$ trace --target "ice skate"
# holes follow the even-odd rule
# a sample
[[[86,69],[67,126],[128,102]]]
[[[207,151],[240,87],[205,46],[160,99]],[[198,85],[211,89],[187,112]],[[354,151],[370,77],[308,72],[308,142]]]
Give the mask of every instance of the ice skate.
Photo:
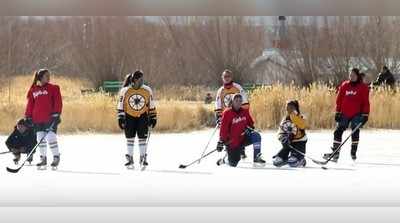
[[[43,156],[40,156],[41,162],[37,164],[36,165],[38,170],[46,170],[47,168],[47,157]]]
[[[127,160],[127,164],[126,162],[125,165],[127,168],[128,169],[134,169],[134,165],[133,156],[132,156],[128,154],[125,155],[125,156]]]
[[[53,162],[51,164],[52,170],[57,170],[60,160],[60,156],[58,155],[57,155],[53,157]]]
[[[265,166],[266,162],[266,161],[262,159],[261,154],[262,153],[258,154],[256,158],[254,159],[253,164],[254,167],[261,167]]]
[[[273,165],[276,167],[281,167],[287,164],[287,161],[278,156],[276,156],[273,161]]]
[[[14,157],[13,161],[15,165],[18,165],[19,162],[21,157],[20,153],[14,153],[14,155],[13,153]]]
[[[298,159],[297,157],[293,156],[288,159],[288,165],[293,168],[305,167],[306,165],[306,160],[304,158]]]
[[[142,172],[144,170],[145,170],[148,165],[147,158],[147,154],[146,154],[140,157],[140,164]]]

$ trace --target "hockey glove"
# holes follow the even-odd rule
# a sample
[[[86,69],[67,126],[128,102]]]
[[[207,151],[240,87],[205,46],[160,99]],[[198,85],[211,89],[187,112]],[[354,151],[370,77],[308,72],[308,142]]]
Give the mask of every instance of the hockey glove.
[[[52,114],[51,123],[54,123],[53,126],[54,127],[61,123],[61,121],[60,114],[58,113],[54,113]]]
[[[125,122],[126,124],[125,120],[125,116],[119,116],[118,119],[118,124],[120,129],[123,130],[125,129]]]
[[[224,148],[225,145],[223,141],[221,140],[219,141],[218,141],[216,149],[218,152],[222,152]]]
[[[153,128],[156,126],[157,122],[157,117],[155,116],[150,116],[149,119],[149,125],[152,129]]]
[[[336,112],[335,115],[335,120],[336,122],[340,122],[342,118],[342,114],[340,112]]]
[[[222,116],[220,112],[216,112],[215,115],[216,125],[218,125],[218,127],[221,123]]]

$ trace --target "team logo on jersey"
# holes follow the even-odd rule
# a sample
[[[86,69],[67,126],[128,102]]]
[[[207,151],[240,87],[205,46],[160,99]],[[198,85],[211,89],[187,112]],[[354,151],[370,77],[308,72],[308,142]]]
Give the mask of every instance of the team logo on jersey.
[[[297,129],[295,125],[291,121],[287,120],[283,121],[280,125],[280,128],[283,133],[291,133],[295,134],[297,131]]]
[[[33,97],[36,98],[41,95],[48,95],[48,91],[46,90],[41,90],[33,92]]]
[[[232,98],[234,94],[226,94],[224,97],[223,102],[225,107],[230,107],[232,99]]]
[[[355,96],[357,93],[357,91],[349,90],[348,89],[345,93],[346,96],[350,96],[348,95]]]
[[[236,124],[243,121],[246,121],[246,117],[245,116],[241,117],[233,118],[232,123],[232,124]]]
[[[129,105],[132,109],[136,111],[140,111],[145,105],[145,99],[142,95],[138,94],[133,94],[128,100]]]

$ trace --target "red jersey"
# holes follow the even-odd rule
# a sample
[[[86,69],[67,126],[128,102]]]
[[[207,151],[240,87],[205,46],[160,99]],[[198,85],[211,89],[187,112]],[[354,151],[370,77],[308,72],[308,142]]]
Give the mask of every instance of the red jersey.
[[[28,102],[27,103],[25,114],[26,117],[31,117],[34,124],[38,124],[49,123],[51,120],[51,115],[55,113],[61,113],[62,109],[62,99],[59,86],[48,83],[43,86],[36,85],[32,86],[28,92],[27,97]]]
[[[349,80],[342,83],[339,89],[338,95],[336,101],[336,111],[341,113],[347,118],[352,118],[357,115],[361,113],[365,114],[369,114],[370,110],[369,95],[369,89],[367,85],[363,83],[352,84]]]
[[[245,138],[244,133],[247,127],[254,127],[254,122],[252,118],[249,113],[249,110],[247,109],[240,108],[239,111],[235,111],[230,107],[223,112],[220,130],[220,140],[224,141],[224,142],[229,144],[229,149],[237,149],[241,147],[244,142]]]

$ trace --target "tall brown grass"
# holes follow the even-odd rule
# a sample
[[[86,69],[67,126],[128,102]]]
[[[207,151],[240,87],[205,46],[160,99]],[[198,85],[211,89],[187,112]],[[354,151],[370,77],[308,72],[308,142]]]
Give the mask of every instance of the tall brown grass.
[[[273,86],[256,89],[250,95],[251,111],[256,121],[256,127],[262,129],[273,129],[277,127],[285,112],[285,102],[289,99],[299,99],[301,110],[308,120],[309,129],[322,129],[334,127],[333,115],[336,94],[333,90],[322,84],[314,84],[307,88],[303,88],[292,85],[277,84]],[[63,96],[64,106],[60,128],[61,133],[97,132],[106,133],[115,133],[122,132],[117,128],[116,111],[117,97],[98,93],[82,95],[80,90],[91,87],[88,81],[55,75],[51,81],[60,85]],[[213,105],[204,105],[201,97],[212,90],[199,87],[175,87],[154,90],[157,99],[158,121],[156,131],[165,132],[177,132],[195,130],[214,125]],[[5,83],[0,87],[0,133],[6,134],[11,131],[17,119],[23,116],[26,101],[25,97],[32,78],[25,76],[17,76],[11,80],[10,91]],[[383,89],[379,89],[370,93],[371,107],[371,113],[368,127],[377,128],[400,128],[400,96],[399,89],[395,92]]]
[[[316,83],[306,88],[292,85],[287,85],[277,84],[271,87],[259,88],[252,92],[251,97],[251,111],[257,123],[258,127],[262,129],[277,128],[281,119],[285,113],[285,104],[288,99],[297,99],[300,103],[300,109],[303,114],[307,118],[307,122],[310,129],[326,129],[333,128],[335,124],[334,119],[336,95],[335,91],[325,85]],[[400,128],[400,118],[399,114],[400,110],[400,88],[393,91],[388,89],[380,88],[381,89],[371,90],[370,97],[371,110],[368,123],[365,127],[376,128],[392,128],[396,129]]]
[[[90,84],[84,80],[54,75],[52,81],[60,86],[63,97],[63,105],[62,122],[60,125],[60,132],[65,133],[91,132],[114,133],[120,132],[117,124],[116,113],[117,96],[110,96],[100,93],[87,94],[81,95],[81,89],[91,88]],[[173,87],[169,93],[167,89],[162,91],[162,100],[157,101],[158,119],[158,124],[155,131],[167,132],[177,132],[200,129],[213,124],[213,110],[211,105],[205,105],[201,102],[191,101],[179,101],[175,98],[184,98],[189,99],[189,95],[175,94],[180,91]],[[23,117],[26,101],[26,93],[31,82],[31,78],[26,76],[17,76],[11,80],[11,90],[9,94],[7,85],[0,86],[0,133],[9,133],[12,129],[17,119]],[[194,88],[196,93],[194,97],[200,97],[200,88]],[[186,88],[189,92],[191,88]],[[155,92],[157,98],[157,90]]]

